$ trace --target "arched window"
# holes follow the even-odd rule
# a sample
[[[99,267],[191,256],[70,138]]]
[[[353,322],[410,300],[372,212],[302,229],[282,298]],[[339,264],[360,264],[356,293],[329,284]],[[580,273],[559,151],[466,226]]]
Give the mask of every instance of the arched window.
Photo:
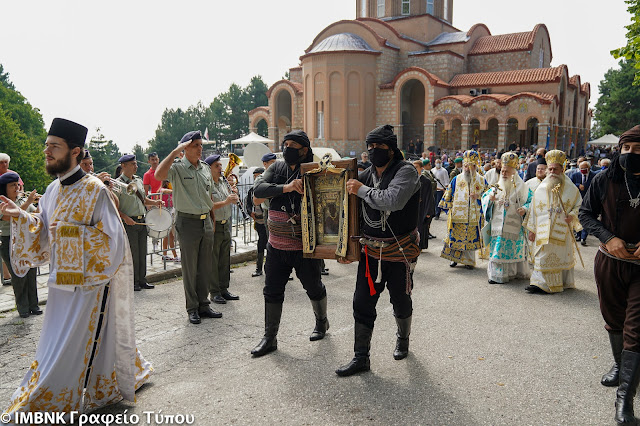
[[[429,14],[433,15],[434,13],[434,0],[426,0],[426,13]]]
[[[544,50],[543,46],[540,47],[539,60],[539,68],[543,68],[544,66]]]
[[[361,14],[360,12],[361,17],[367,17],[367,0],[361,0]]]
[[[402,9],[401,11],[402,15],[409,15],[410,13],[410,0],[402,0]]]
[[[385,16],[385,0],[377,0],[377,17],[380,18]]]
[[[448,0],[444,0],[443,5],[443,19],[447,21],[449,20],[448,15]]]

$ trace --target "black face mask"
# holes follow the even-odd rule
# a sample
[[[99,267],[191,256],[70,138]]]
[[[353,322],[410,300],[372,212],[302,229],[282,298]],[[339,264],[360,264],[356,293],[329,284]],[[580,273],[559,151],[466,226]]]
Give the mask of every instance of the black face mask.
[[[286,163],[290,165],[294,165],[299,163],[301,160],[299,149],[294,148],[290,147],[284,147],[283,152],[283,157]]]
[[[620,154],[620,165],[629,173],[633,174],[640,173],[640,154],[630,153]]]
[[[390,161],[389,154],[389,150],[380,148],[373,148],[368,150],[370,160],[374,166],[378,167],[382,167],[386,165]]]

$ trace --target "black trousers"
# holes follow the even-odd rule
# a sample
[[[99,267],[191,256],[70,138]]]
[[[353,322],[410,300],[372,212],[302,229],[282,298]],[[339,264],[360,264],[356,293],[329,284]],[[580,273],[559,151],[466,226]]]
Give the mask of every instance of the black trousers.
[[[268,238],[266,227],[264,224],[255,223],[255,229],[257,232],[258,236],[257,249],[258,253],[263,253],[267,246]]]
[[[623,334],[624,350],[640,353],[640,265],[635,265],[631,263],[613,259],[598,251],[594,263],[594,271],[598,292],[601,312],[606,324],[605,328],[610,332]]]
[[[147,245],[147,228],[143,225],[131,225],[123,224],[128,238],[133,261],[134,277],[134,286],[138,285],[146,284],[146,267]],[[142,223],[144,222],[144,216],[140,219],[132,218],[135,222]]]
[[[265,286],[263,290],[264,299],[266,303],[282,303],[284,300],[285,288],[292,270],[295,269],[296,275],[301,282],[310,300],[317,301],[322,300],[326,295],[326,289],[321,279],[321,260],[304,258],[301,250],[291,251],[286,251],[273,248],[271,244],[267,244],[267,256],[265,266]]]
[[[384,291],[385,287],[389,290],[390,302],[392,303],[395,317],[401,319],[407,318],[412,315],[412,301],[411,296],[406,294],[406,263],[396,262],[382,261],[381,269],[382,273],[382,278],[380,284],[375,284],[378,273],[378,260],[369,256],[369,267],[376,294],[371,297],[368,281],[365,275],[366,269],[366,256],[362,252],[358,268],[356,283],[356,287],[353,299],[353,308],[355,321],[363,324],[372,329],[377,317],[376,306],[381,293]]]
[[[38,309],[37,284],[37,268],[31,268],[27,274],[23,277],[19,277],[15,274],[10,261],[10,253],[9,249],[10,241],[10,236],[0,236],[1,243],[0,248],[0,255],[7,266],[9,270],[11,278],[11,282],[15,298],[17,310],[19,314],[27,314],[32,310]]]

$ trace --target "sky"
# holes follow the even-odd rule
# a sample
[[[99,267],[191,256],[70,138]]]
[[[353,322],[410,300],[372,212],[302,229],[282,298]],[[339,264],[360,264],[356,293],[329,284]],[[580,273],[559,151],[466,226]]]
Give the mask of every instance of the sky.
[[[356,0],[243,0],[170,0],[3,0],[0,30],[0,62],[16,87],[42,114],[47,129],[54,117],[64,117],[88,126],[90,137],[100,132],[117,144],[122,152],[130,152],[136,143],[145,147],[155,133],[165,108],[186,108],[200,101],[207,105],[234,82],[245,87],[253,76],[260,75],[269,86],[282,78],[287,69],[299,65],[299,58],[321,30],[336,21],[356,18]],[[626,45],[624,26],[631,22],[623,0],[596,1],[592,0],[454,0],[453,25],[464,32],[477,23],[485,23],[493,35],[532,30],[537,23],[545,23],[550,34],[553,57],[551,65],[567,64],[570,75],[579,74],[582,81],[591,83],[591,107],[598,100],[598,85],[607,70],[618,66],[609,51]]]

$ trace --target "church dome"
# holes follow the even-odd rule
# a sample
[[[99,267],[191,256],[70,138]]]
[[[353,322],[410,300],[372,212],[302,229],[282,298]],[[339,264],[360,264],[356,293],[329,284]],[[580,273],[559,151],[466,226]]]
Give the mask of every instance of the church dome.
[[[308,53],[314,53],[336,51],[354,51],[377,52],[369,46],[367,42],[357,35],[350,33],[339,33],[331,36],[323,40]]]

